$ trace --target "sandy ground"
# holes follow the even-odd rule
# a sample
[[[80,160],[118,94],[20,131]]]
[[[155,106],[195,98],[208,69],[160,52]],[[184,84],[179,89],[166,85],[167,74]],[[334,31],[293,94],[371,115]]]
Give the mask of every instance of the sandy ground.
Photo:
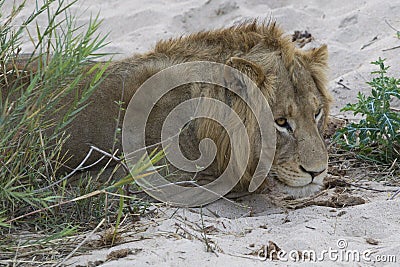
[[[229,26],[246,19],[258,18],[263,19],[272,17],[283,27],[288,34],[292,34],[295,30],[308,31],[314,36],[315,42],[309,46],[325,43],[329,46],[330,58],[330,88],[336,100],[331,114],[338,115],[341,107],[349,101],[354,99],[358,91],[369,91],[368,86],[364,83],[369,80],[370,72],[374,68],[369,63],[378,59],[378,57],[386,58],[394,73],[400,62],[399,49],[382,51],[400,45],[400,41],[396,36],[396,32],[387,25],[385,20],[400,31],[400,1],[365,1],[357,0],[348,2],[327,0],[285,1],[244,0],[230,1],[205,0],[163,1],[151,0],[144,2],[137,0],[128,2],[120,0],[102,1],[91,0],[80,2],[85,13],[91,12],[96,14],[99,10],[104,21],[103,26],[104,32],[109,32],[112,43],[107,47],[107,51],[120,53],[114,58],[122,58],[139,52],[144,52],[151,48],[158,40],[195,32],[201,30]],[[337,84],[340,80],[347,88]]]
[[[338,260],[325,254],[324,261],[306,265],[325,266],[398,266],[394,263],[386,263],[346,260],[346,252],[355,251],[361,254],[371,252],[370,258],[394,255],[400,263],[400,197],[388,201],[390,194],[344,188],[325,191],[325,200],[331,198],[328,208],[322,201],[300,209],[290,209],[273,204],[273,199],[259,195],[247,197],[235,203],[223,199],[202,209],[183,209],[163,208],[132,227],[132,232],[123,234],[125,243],[109,249],[96,250],[87,255],[72,258],[67,263],[83,266],[101,260],[101,266],[264,266],[269,263],[258,259],[257,255],[270,240],[287,252],[298,255],[296,251],[313,250],[319,257],[323,250],[338,250]],[[358,91],[369,91],[366,81],[370,78],[370,71],[374,69],[369,63],[381,57],[387,59],[387,64],[393,67],[389,71],[398,77],[399,49],[390,49],[400,45],[400,40],[396,36],[396,31],[389,27],[385,20],[400,31],[400,1],[360,1],[308,0],[304,1],[222,0],[183,0],[160,1],[86,0],[75,7],[83,16],[80,22],[87,22],[90,12],[95,13],[99,12],[104,20],[101,30],[110,33],[111,44],[107,48],[108,52],[118,53],[114,58],[121,58],[150,49],[159,39],[173,37],[201,30],[232,25],[247,18],[274,18],[290,35],[296,30],[306,30],[312,34],[314,41],[304,47],[327,43],[330,53],[330,81],[329,88],[336,99],[331,115],[344,116],[339,110],[348,102],[354,102]],[[343,191],[364,200],[365,204],[355,205],[357,201],[339,202],[336,208],[333,202]],[[302,264],[291,260],[276,260],[271,263],[277,266],[288,266]],[[128,255],[116,260],[108,253],[128,249]],[[385,188],[383,184],[374,182],[369,186]],[[215,252],[207,252],[207,243]]]
[[[263,195],[253,195],[235,203],[225,200],[220,200],[201,209],[179,209],[171,208],[159,209],[157,214],[136,224],[132,232],[127,232],[122,235],[126,243],[107,249],[96,250],[87,255],[76,257],[67,262],[80,266],[90,264],[103,263],[99,266],[265,266],[270,263],[276,266],[291,266],[295,265],[320,266],[399,266],[394,263],[376,263],[378,255],[387,256],[394,255],[399,262],[400,243],[398,234],[400,229],[399,218],[399,200],[387,200],[387,193],[374,193],[352,190],[350,195],[366,200],[366,204],[342,208],[337,208],[315,205],[295,210],[283,208],[271,204],[272,200]],[[279,261],[264,258],[265,248],[271,241],[286,252]],[[315,261],[308,261],[309,257],[295,261],[299,250],[306,256],[307,251],[315,252]],[[375,183],[366,183],[375,188],[388,189]],[[206,252],[209,245],[214,252]],[[327,251],[333,254],[322,254]],[[123,256],[119,260],[116,255]]]

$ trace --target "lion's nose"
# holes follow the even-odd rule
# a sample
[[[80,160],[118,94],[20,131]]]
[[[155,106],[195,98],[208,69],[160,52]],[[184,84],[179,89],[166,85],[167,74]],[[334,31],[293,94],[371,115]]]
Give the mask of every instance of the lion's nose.
[[[321,171],[316,172],[312,171],[310,171],[306,170],[303,166],[300,165],[300,169],[305,172],[311,175],[312,179],[313,179],[317,176],[324,172],[326,169],[324,169]]]

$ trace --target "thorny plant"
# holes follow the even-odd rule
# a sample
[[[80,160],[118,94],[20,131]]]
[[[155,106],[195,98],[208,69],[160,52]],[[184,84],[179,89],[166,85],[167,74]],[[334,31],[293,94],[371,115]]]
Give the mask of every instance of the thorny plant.
[[[398,160],[400,156],[400,111],[390,105],[394,98],[400,99],[400,79],[387,76],[387,71],[389,67],[384,64],[385,60],[380,58],[376,61],[370,63],[377,66],[379,70],[371,72],[375,77],[367,84],[371,86],[371,95],[367,96],[359,91],[357,98],[359,102],[352,104],[348,104],[340,111],[350,111],[357,115],[361,115],[361,120],[358,122],[352,122],[343,128],[338,130],[335,136],[335,140],[344,148],[355,152],[359,158],[378,163],[383,164],[395,165],[399,166],[400,162]]]

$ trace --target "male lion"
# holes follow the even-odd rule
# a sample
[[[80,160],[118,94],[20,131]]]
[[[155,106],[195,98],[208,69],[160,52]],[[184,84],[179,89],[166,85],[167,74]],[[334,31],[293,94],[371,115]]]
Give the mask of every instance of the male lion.
[[[288,37],[274,23],[266,24],[255,22],[248,22],[240,25],[218,30],[206,31],[175,39],[158,42],[153,50],[147,53],[111,63],[106,72],[106,78],[89,100],[90,104],[73,121],[68,130],[71,136],[64,147],[72,157],[66,164],[73,168],[86,156],[90,144],[107,151],[120,147],[120,141],[115,145],[116,118],[120,118],[120,126],[123,116],[119,115],[120,107],[114,103],[121,100],[125,109],[139,86],[157,72],[179,63],[195,61],[211,61],[226,64],[243,72],[254,81],[267,99],[274,117],[277,136],[277,144],[273,164],[266,180],[259,190],[276,190],[287,193],[295,197],[307,196],[321,189],[324,178],[327,174],[328,154],[322,135],[329,112],[331,97],[327,89],[327,81],[326,77],[328,54],[326,45],[306,51],[297,49]],[[236,190],[246,190],[252,177],[259,154],[259,132],[255,118],[238,96],[231,93],[225,93],[215,86],[193,86],[187,85],[170,92],[157,102],[149,118],[147,126],[147,143],[151,144],[160,140],[160,127],[167,114],[182,101],[200,95],[219,99],[234,109],[243,121],[251,141],[250,162]],[[218,124],[209,119],[197,119],[182,135],[180,143],[185,155],[194,160],[199,154],[197,146],[202,138],[212,138],[218,149],[216,160],[204,171],[200,172],[197,176],[211,176],[218,177],[223,171],[229,158],[227,155],[230,145],[226,134]],[[102,155],[98,154],[93,157],[91,163]]]

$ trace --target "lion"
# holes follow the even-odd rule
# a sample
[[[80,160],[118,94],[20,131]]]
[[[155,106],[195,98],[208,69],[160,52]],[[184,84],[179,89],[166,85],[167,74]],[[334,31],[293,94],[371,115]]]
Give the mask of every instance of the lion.
[[[286,193],[294,197],[304,197],[315,193],[321,189],[328,170],[328,153],[322,134],[327,121],[332,99],[327,87],[328,52],[326,44],[309,50],[299,50],[275,23],[263,23],[252,21],[231,27],[201,32],[173,39],[159,41],[151,51],[111,63],[107,68],[104,80],[89,99],[88,105],[76,118],[66,131],[71,135],[63,147],[70,159],[64,164],[73,169],[85,158],[90,144],[110,153],[121,148],[121,138],[116,130],[122,127],[122,120],[125,109],[138,88],[149,78],[162,70],[180,63],[196,61],[210,61],[225,64],[244,73],[254,81],[268,102],[273,114],[276,134],[276,149],[272,166],[267,178],[257,192],[278,191]],[[160,127],[167,114],[177,105],[185,100],[198,96],[204,96],[219,99],[234,109],[242,119],[251,140],[250,153],[251,157],[244,173],[234,191],[246,191],[251,180],[259,155],[259,132],[254,116],[236,94],[225,93],[215,86],[184,85],[169,93],[156,103],[146,126],[146,144],[156,144],[160,139]],[[230,148],[228,136],[218,124],[208,119],[197,119],[185,131],[179,141],[187,158],[195,159],[199,156],[198,145],[201,139],[210,138],[216,144],[218,153],[215,160],[207,169],[198,173],[197,178],[208,177],[217,178],[223,171],[229,158],[227,155]],[[103,154],[94,152],[88,163],[97,161]],[[122,103],[122,107],[114,103]]]

